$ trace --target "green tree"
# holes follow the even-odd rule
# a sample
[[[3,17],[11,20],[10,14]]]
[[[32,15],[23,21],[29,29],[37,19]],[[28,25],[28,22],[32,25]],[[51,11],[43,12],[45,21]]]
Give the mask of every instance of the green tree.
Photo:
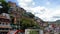
[[[34,20],[35,19],[27,18],[22,18],[20,23],[21,29],[33,28],[31,29],[36,28],[37,30],[38,26]]]
[[[2,6],[2,8],[0,8],[1,11],[0,12],[3,13],[8,13],[8,8],[9,10],[8,3],[4,0],[0,0],[0,6]]]
[[[32,14],[31,12],[27,12],[22,15],[30,18],[34,18],[35,17],[34,14]]]

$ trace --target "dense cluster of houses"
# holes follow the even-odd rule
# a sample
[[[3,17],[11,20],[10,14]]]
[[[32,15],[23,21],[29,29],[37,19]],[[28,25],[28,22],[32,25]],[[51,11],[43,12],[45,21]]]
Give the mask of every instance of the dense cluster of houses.
[[[7,12],[4,11],[4,12],[2,8],[5,8],[2,6],[2,3],[0,2],[0,34],[7,34],[7,33],[9,30],[12,30],[12,28],[10,24],[11,24],[12,21],[12,19],[14,19],[13,22],[14,24],[19,23],[19,26],[20,26],[20,23],[19,22],[20,22],[20,19],[22,16],[21,15],[25,10],[23,8],[16,6],[16,3],[10,2],[10,1],[8,3],[10,6],[9,10]],[[13,16],[13,18],[11,19],[11,16]],[[7,13],[8,12],[8,13]],[[19,27],[20,28],[20,27]]]
[[[5,11],[2,12],[1,8],[3,8],[2,4],[1,3],[0,1],[0,6],[1,4],[0,9],[0,34],[7,34],[9,32],[7,31],[14,30],[16,31],[16,29],[13,29],[10,24],[11,24],[12,20],[14,24],[15,24],[19,23],[17,24],[20,26],[20,18],[23,17],[22,14],[27,11],[22,8],[17,6],[16,7],[16,3],[10,2],[7,3],[11,6],[10,7],[8,11],[7,12],[9,13],[3,12]],[[44,34],[48,34],[52,33],[59,34],[60,30],[60,25],[54,24],[48,24],[48,22],[46,22],[37,17],[34,18],[36,22],[37,22],[40,27],[40,28],[43,27],[44,33]],[[13,16],[13,18],[10,17]],[[19,30],[21,28],[19,27]],[[41,30],[42,30],[43,29],[41,29]]]

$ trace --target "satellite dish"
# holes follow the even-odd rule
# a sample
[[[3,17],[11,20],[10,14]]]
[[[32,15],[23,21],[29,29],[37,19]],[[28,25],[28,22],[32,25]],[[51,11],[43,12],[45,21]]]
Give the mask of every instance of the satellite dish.
[[[0,8],[3,8],[1,5]]]

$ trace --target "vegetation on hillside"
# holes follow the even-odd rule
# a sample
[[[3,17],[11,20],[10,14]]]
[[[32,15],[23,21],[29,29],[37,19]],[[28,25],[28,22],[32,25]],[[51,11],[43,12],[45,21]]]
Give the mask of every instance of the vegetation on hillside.
[[[4,0],[0,0],[0,4],[1,2],[0,6],[2,6],[2,8],[0,8],[1,12],[0,10],[0,13],[5,13],[3,12],[8,13],[8,8],[9,10],[8,3]]]
[[[27,12],[22,14],[23,17],[21,18],[19,23],[17,21],[17,24],[14,24],[13,21],[14,21],[13,17],[14,19],[13,15],[12,17],[10,13],[11,19],[12,20],[13,19],[12,23],[11,24],[13,28],[20,29],[33,28],[39,28],[39,27],[36,22],[35,20],[34,22],[34,16],[35,18],[34,14],[30,13],[31,12]],[[3,0],[0,0],[0,3],[1,1],[3,6],[4,6],[2,9],[2,11],[8,13],[8,9],[9,9],[8,3]],[[17,25],[19,24],[20,22],[20,25]],[[21,12],[22,12],[22,11],[21,10]],[[19,28],[19,26],[20,26],[20,27]]]

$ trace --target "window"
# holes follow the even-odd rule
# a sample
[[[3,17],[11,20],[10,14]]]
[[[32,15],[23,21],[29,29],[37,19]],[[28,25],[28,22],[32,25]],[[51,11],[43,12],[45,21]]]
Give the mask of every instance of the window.
[[[12,6],[9,10],[10,11],[14,10],[13,9]]]
[[[4,28],[1,28],[1,30],[4,30]]]
[[[5,30],[10,30],[7,28],[5,28]]]
[[[1,25],[1,21],[0,23]]]
[[[5,24],[8,25],[8,23]]]
[[[9,30],[9,28],[0,28],[0,30]]]
[[[3,25],[5,24],[3,23],[2,23]]]

